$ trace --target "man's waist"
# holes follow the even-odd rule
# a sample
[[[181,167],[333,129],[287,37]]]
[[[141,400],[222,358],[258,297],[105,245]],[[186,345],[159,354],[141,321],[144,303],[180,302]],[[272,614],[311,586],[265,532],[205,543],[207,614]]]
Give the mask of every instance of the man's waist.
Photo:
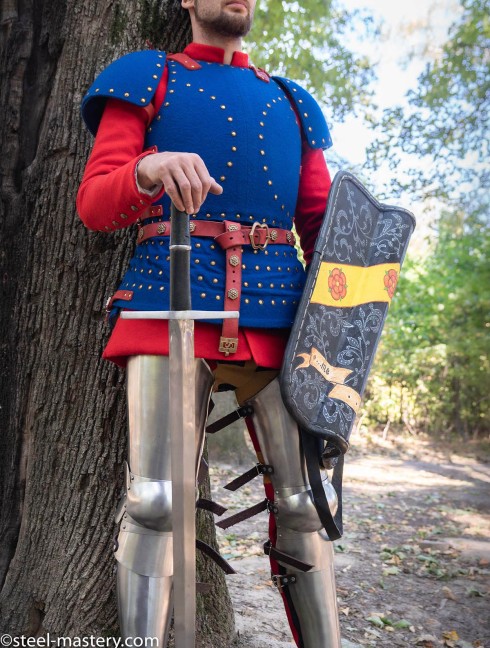
[[[268,225],[267,223],[256,221],[250,225],[243,225],[239,223],[227,221],[200,220],[196,219],[190,222],[190,231],[191,237],[213,238],[224,251],[235,246],[249,245],[254,249],[264,249],[270,244],[295,246],[295,236],[291,230]],[[153,237],[170,237],[172,225],[170,221],[142,222],[139,226],[137,239],[138,245]],[[150,212],[150,217],[154,216]]]

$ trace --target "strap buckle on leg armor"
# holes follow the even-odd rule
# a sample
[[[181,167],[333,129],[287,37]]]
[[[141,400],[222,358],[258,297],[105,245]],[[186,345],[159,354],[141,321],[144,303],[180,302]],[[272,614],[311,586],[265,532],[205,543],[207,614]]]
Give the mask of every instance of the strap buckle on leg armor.
[[[294,584],[298,581],[294,574],[286,575],[276,575],[272,574],[271,578],[273,583],[277,588],[279,592],[283,592],[284,588]]]

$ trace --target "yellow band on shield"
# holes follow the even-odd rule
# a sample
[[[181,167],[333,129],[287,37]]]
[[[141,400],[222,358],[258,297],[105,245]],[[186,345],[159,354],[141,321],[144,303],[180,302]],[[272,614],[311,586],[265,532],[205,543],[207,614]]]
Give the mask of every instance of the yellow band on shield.
[[[385,302],[390,303],[396,288],[400,270],[400,264],[395,263],[374,265],[369,267],[363,267],[334,263],[322,262],[319,271],[316,283],[312,295],[311,302],[328,306],[351,307],[370,302]]]

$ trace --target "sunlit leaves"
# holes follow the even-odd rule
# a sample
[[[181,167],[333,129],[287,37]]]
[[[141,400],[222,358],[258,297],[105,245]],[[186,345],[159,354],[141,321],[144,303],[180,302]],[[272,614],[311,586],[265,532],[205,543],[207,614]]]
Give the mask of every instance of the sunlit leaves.
[[[370,18],[358,12],[347,12],[328,0],[307,0],[301,3],[275,0],[261,0],[257,5],[253,30],[247,40],[246,46],[256,64],[275,74],[288,76],[299,82],[316,96],[318,100],[328,106],[328,112],[336,122],[341,120],[349,113],[358,113],[369,104],[371,93],[369,84],[374,75],[367,57],[354,54],[346,45],[346,35],[355,29],[358,40],[365,34],[372,33],[374,29]]]

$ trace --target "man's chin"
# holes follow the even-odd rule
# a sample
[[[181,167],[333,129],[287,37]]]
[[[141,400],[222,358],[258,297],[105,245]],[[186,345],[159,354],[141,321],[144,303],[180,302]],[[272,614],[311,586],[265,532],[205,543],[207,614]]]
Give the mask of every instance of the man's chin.
[[[197,19],[206,30],[222,37],[243,37],[251,30],[252,18],[248,11],[237,10],[233,10],[232,6],[227,6],[220,14],[220,15],[212,20],[206,20],[196,14]]]

